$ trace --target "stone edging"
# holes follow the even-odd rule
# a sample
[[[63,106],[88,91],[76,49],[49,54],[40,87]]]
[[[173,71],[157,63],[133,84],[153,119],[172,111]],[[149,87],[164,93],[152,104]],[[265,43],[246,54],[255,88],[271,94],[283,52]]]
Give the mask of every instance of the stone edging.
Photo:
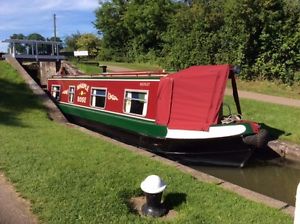
[[[56,106],[55,104],[48,96],[43,90],[32,78],[16,59],[9,55],[6,55],[6,60],[11,66],[15,68],[24,80],[25,82],[28,86],[33,92],[36,95],[40,98],[43,104],[48,110],[48,115],[50,119],[60,123],[64,123],[68,122],[64,115],[61,112]]]
[[[287,158],[292,160],[296,160],[300,161],[300,146],[295,144],[290,143],[277,140],[273,140],[268,143],[269,148],[270,147],[284,158]]]

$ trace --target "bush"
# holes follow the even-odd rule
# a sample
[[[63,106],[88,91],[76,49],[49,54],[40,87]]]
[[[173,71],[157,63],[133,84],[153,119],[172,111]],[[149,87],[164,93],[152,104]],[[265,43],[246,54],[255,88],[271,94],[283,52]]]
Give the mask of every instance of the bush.
[[[243,69],[241,77],[249,80],[254,79],[280,80],[284,83],[291,84],[300,78],[295,74],[300,65],[300,6],[297,0],[227,0],[197,1],[145,0],[143,1],[116,1],[104,3],[97,13],[96,27],[103,32],[103,49],[99,56],[104,60],[130,61],[158,63],[168,68],[182,69],[192,65],[207,64],[228,64],[239,65]]]

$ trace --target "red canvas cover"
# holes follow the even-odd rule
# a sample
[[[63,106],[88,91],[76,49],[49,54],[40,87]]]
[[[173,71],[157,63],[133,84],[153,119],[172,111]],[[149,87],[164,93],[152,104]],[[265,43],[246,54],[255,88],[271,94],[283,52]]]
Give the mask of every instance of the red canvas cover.
[[[173,84],[173,78],[172,78],[169,76],[168,76],[161,79],[159,84],[158,91],[157,103],[156,122],[159,124],[167,125],[169,122],[172,98]]]
[[[161,125],[165,125],[172,129],[197,130],[208,130],[210,125],[217,123],[218,118],[218,114],[223,98],[227,80],[229,75],[230,69],[230,65],[214,65],[212,66],[193,66],[168,76],[162,79],[159,86],[157,105],[156,122]]]

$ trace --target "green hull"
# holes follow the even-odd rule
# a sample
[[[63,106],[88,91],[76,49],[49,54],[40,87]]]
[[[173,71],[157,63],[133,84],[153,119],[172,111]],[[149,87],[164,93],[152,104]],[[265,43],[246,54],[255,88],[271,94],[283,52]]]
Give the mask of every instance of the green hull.
[[[152,138],[165,139],[167,134],[167,127],[158,125],[154,122],[121,115],[110,113],[109,112],[96,110],[85,108],[60,103],[59,106],[63,113],[71,116],[75,116],[80,118],[84,120],[87,120],[91,122],[102,124],[112,127],[114,127],[140,135],[146,136]],[[243,136],[252,135],[254,134],[250,124],[248,123],[239,123],[239,125],[243,125],[246,129],[244,133],[242,133]],[[218,124],[213,126],[219,126]]]
[[[119,128],[128,131],[149,137],[156,138],[165,138],[168,129],[164,126],[160,126],[153,122],[120,115],[109,113],[108,112],[89,109],[74,106],[65,104],[58,104],[63,113],[68,114],[66,115],[76,116],[83,119],[103,124],[110,126]]]

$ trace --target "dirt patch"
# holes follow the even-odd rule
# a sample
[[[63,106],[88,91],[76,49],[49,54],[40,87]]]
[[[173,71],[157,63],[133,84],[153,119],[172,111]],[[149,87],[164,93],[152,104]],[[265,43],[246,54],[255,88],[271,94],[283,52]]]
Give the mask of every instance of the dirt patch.
[[[141,210],[142,206],[146,203],[146,197],[144,196],[140,196],[138,197],[134,197],[129,200],[129,203],[134,212],[135,212],[141,216],[146,217],[142,214]],[[159,219],[166,220],[172,220],[176,218],[177,214],[178,213],[174,210],[169,210],[167,214],[159,218]]]
[[[30,208],[30,203],[24,199],[20,197],[18,193],[15,190],[12,184],[9,183],[6,179],[3,173],[0,173],[0,223],[11,224],[36,224],[38,223],[38,219],[31,213]]]

